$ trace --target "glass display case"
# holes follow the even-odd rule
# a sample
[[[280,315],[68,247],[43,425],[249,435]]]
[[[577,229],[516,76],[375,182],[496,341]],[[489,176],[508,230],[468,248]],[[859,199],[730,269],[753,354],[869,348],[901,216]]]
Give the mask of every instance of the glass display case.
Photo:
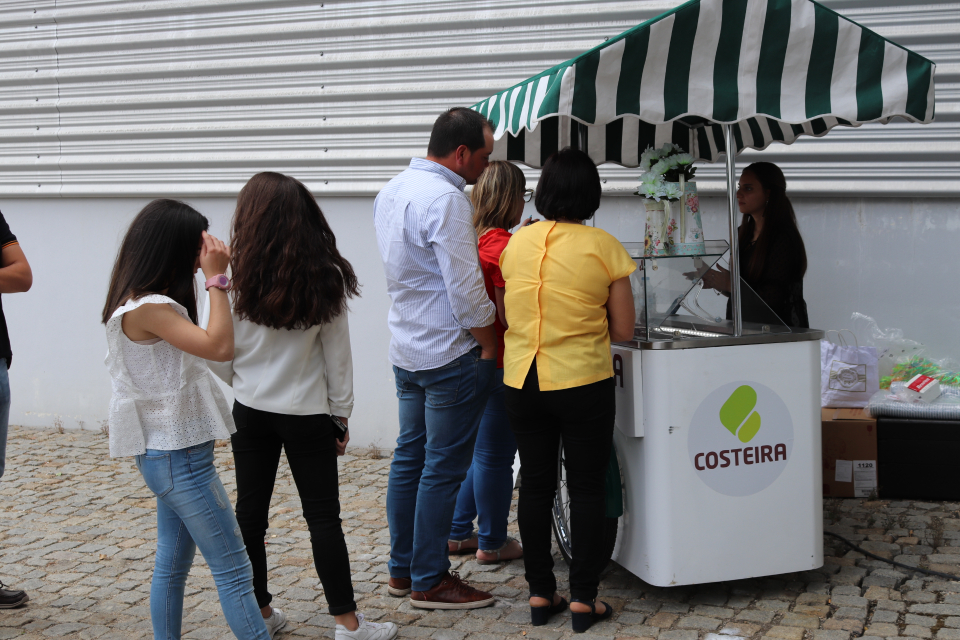
[[[715,267],[728,268],[729,243],[722,240],[712,240],[705,243],[705,250],[702,255],[644,256],[644,243],[623,242],[624,246],[637,265],[637,270],[630,276],[636,313],[634,341],[651,345],[683,341],[685,346],[693,346],[686,341],[693,340],[717,344],[727,344],[732,340],[741,341],[733,336],[733,327],[729,312],[729,296],[711,289],[703,289],[702,277],[707,271]],[[741,292],[742,308],[750,308],[759,322],[743,322],[743,338],[789,334],[792,332],[741,278]]]

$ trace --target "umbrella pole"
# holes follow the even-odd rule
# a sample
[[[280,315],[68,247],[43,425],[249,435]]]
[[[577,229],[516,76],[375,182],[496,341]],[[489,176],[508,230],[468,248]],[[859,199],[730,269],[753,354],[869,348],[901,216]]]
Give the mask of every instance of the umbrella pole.
[[[739,338],[742,334],[742,321],[740,287],[740,276],[737,215],[738,209],[736,195],[736,148],[732,124],[724,125],[726,153],[727,187],[730,238],[730,279],[731,289],[730,293],[731,313],[733,324],[733,335]]]

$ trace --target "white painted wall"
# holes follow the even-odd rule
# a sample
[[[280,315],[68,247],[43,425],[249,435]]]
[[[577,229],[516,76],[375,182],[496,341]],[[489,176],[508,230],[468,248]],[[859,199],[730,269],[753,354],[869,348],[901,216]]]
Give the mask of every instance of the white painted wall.
[[[11,424],[51,426],[59,415],[65,428],[98,429],[106,414],[111,385],[102,361],[106,350],[104,330],[98,321],[115,252],[130,220],[148,200],[111,198],[81,199],[0,199],[0,207],[34,268],[34,288],[26,294],[5,295],[2,300],[13,344]],[[960,204],[951,199],[803,199],[794,200],[808,253],[809,268],[804,287],[812,325],[819,328],[844,328],[854,310],[873,316],[883,326],[901,327],[907,336],[925,343],[932,355],[960,357],[960,295],[956,284],[960,235]],[[354,359],[356,408],[351,424],[353,442],[359,446],[375,444],[392,448],[397,432],[395,387],[387,355],[389,340],[386,318],[389,303],[374,235],[371,197],[320,199],[344,255],[353,263],[362,284],[362,297],[351,304],[351,330]],[[624,240],[633,240],[638,198],[605,197],[597,223]],[[212,233],[226,237],[234,202],[228,198],[189,199],[190,203],[210,218]],[[726,208],[722,198],[703,198],[705,236],[709,238],[726,238]]]

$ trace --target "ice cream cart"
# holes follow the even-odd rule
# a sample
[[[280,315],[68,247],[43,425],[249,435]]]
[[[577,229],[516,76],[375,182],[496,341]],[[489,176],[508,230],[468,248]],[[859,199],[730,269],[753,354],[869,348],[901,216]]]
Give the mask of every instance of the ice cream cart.
[[[641,238],[620,238],[639,266],[632,283],[639,318],[633,341],[612,346],[617,402],[614,497],[608,496],[608,530],[613,559],[646,582],[661,586],[728,580],[808,570],[822,565],[819,388],[819,331],[787,327],[781,322],[745,323],[740,312],[745,297],[757,296],[739,279],[735,155],[747,148],[760,150],[775,142],[790,144],[802,136],[823,136],[836,126],[852,127],[899,118],[918,123],[932,122],[934,64],[811,0],[692,0],[473,106],[496,125],[493,159],[507,159],[538,168],[552,152],[566,146],[581,148],[599,164],[610,162],[634,168],[645,149],[673,142],[702,162],[726,161],[730,241],[706,242],[697,255],[650,255]],[[727,252],[731,275],[730,320],[725,315],[726,300],[701,291],[697,279]],[[560,450],[554,527],[561,551],[569,557],[571,539]]]

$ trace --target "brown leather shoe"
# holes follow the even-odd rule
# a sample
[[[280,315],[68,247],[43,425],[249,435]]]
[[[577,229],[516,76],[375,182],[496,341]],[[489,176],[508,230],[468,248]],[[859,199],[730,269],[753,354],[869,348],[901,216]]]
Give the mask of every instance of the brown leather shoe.
[[[400,597],[405,596],[411,593],[411,578],[400,578],[390,577],[388,581],[388,592],[391,596]]]
[[[416,608],[431,609],[474,609],[494,605],[495,597],[489,593],[481,591],[470,586],[460,578],[457,572],[447,572],[438,585],[427,591],[411,591],[411,605]]]

